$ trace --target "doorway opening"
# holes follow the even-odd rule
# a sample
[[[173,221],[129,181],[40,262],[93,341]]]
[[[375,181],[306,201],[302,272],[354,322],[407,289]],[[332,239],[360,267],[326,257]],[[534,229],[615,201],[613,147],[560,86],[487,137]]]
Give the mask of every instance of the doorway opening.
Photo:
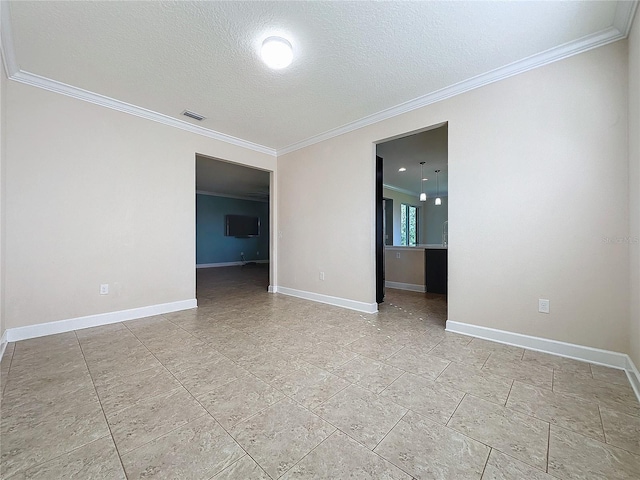
[[[436,295],[447,295],[448,257],[448,124],[444,123],[424,129],[381,141],[376,144],[376,297],[379,304],[383,302],[387,289],[403,290]]]
[[[270,194],[271,172],[233,163],[216,158],[196,154],[196,177],[195,181],[196,211],[196,296],[199,306],[204,306],[223,296],[239,293],[251,289],[262,289],[266,292],[269,286],[270,274],[270,231],[271,227],[270,208]]]

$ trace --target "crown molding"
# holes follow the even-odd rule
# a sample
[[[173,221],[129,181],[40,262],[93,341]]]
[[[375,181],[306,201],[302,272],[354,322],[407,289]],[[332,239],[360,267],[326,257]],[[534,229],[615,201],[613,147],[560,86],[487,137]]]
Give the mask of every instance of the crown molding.
[[[616,6],[616,10],[613,23],[613,27],[620,31],[625,38],[629,35],[634,19],[635,14],[638,6],[638,0],[627,0],[623,1],[619,0]]]
[[[358,120],[282,148],[277,149],[277,155],[280,156],[344,134],[403,114],[484,86],[587,51],[617,41],[627,36],[615,27],[610,28],[526,58],[505,66],[471,78],[390,108],[362,118]]]
[[[276,150],[271,148],[186,122],[166,115],[105,96],[27,72],[20,70],[8,78],[17,82],[37,87],[74,98],[153,121],[193,133],[265,154],[276,156]]]
[[[540,53],[403,103],[284,147],[276,149],[245,140],[199,126],[150,110],[21,70],[15,56],[11,26],[9,1],[4,0],[0,2],[0,46],[4,67],[9,79],[133,115],[268,155],[277,157],[379,122],[423,107],[481,87],[619,40],[626,38],[631,28],[639,0],[625,1],[621,0],[617,2],[613,26],[601,31]]]
[[[17,62],[15,58],[15,51],[13,43],[13,37],[10,18],[9,1],[0,1],[0,49],[2,56],[2,60],[7,77],[10,78],[19,70]]]

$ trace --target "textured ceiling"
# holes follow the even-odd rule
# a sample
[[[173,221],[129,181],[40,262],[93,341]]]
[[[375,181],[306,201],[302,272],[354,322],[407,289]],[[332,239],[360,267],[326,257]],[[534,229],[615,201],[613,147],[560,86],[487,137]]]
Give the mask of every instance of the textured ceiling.
[[[279,149],[527,57],[604,30],[614,25],[616,1],[448,2],[159,2],[19,2],[10,3],[15,58],[19,69],[173,117],[187,119],[179,114],[186,108],[208,117],[199,126],[272,148]],[[277,34],[286,36],[294,46],[294,63],[285,70],[270,71],[257,57],[262,39]]]

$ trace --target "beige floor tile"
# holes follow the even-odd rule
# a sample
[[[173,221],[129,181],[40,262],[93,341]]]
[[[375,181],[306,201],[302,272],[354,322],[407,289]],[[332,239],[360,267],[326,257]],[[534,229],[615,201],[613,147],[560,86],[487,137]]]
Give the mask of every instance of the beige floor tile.
[[[450,361],[427,353],[430,349],[423,349],[415,347],[407,346],[384,361],[385,363],[415,374],[424,376],[433,379],[437,378],[442,372],[449,365]]]
[[[114,378],[114,379],[97,387],[97,392],[104,410],[109,415],[113,415],[122,410],[131,406],[141,400],[165,393],[180,387],[180,383],[163,367],[141,371],[128,376]]]
[[[583,436],[579,434],[552,425],[550,435],[548,472],[553,476],[564,479],[581,479],[600,478],[610,480],[626,480],[640,478],[640,457],[624,450]]]
[[[449,422],[448,426],[483,443],[539,469],[546,470],[549,423],[542,421],[470,395],[466,395]]]
[[[92,442],[66,454],[13,476],[10,480],[42,480],[65,479],[100,480],[127,480],[111,437],[107,436]]]
[[[337,327],[332,327],[316,333],[314,335],[318,341],[335,344],[341,346],[345,346],[365,336],[361,329],[350,327],[339,326]]]
[[[379,336],[373,337],[369,335],[361,338],[347,345],[347,348],[353,352],[366,357],[379,361],[383,361],[399,351],[399,350],[406,345],[401,341],[392,339],[390,336]]]
[[[245,452],[211,416],[205,415],[124,455],[122,459],[128,479],[167,478],[198,480],[207,480],[244,456]]]
[[[447,386],[492,402],[502,405],[505,403],[513,382],[503,377],[485,372],[477,367],[451,362],[443,372],[437,378],[436,383]]]
[[[525,350],[522,360],[528,364],[552,368],[558,370],[565,370],[569,372],[573,372],[578,374],[590,376],[591,372],[589,364],[585,362],[531,350]]]
[[[524,361],[518,360],[509,360],[499,357],[490,357],[482,368],[484,372],[523,382],[524,383],[541,387],[551,390],[553,383],[553,369],[545,366],[533,365]]]
[[[279,402],[258,414],[235,426],[230,432],[233,437],[272,478],[278,478],[288,470],[337,429],[322,419],[287,398]]]
[[[76,392],[88,389],[93,391],[93,382],[85,365],[78,365],[73,370],[59,371],[60,372],[50,371],[44,373],[37,371],[31,371],[20,375],[12,370],[4,390],[5,410],[10,405],[15,405],[27,403],[34,399],[42,401],[59,399],[62,403],[66,398],[73,398]]]
[[[616,384],[625,386],[629,386],[629,381],[625,370],[612,368],[596,365],[590,364],[593,379]]]
[[[241,458],[241,459],[225,469],[225,470],[214,476],[211,480],[270,480],[270,478],[264,471],[248,454]]]
[[[206,414],[204,409],[184,388],[180,387],[160,395],[142,400],[127,408],[107,417],[112,434],[119,452],[122,455],[161,436]]]
[[[604,442],[604,434],[599,409],[596,403],[557,393],[541,388],[515,381],[506,405],[509,408],[559,426]]]
[[[392,463],[398,466],[417,479],[462,480],[468,479],[478,480],[481,475],[490,450],[487,446],[417,414],[409,412],[378,445],[374,451]]]
[[[467,364],[473,366],[479,367],[483,366],[488,359],[491,352],[484,349],[475,349],[462,345],[457,345],[453,346],[443,342],[442,342],[428,352],[430,355],[458,363]]]
[[[113,338],[113,335],[119,333],[119,331],[126,330],[125,325],[121,322],[115,323],[88,328],[77,330],[75,332],[80,343],[86,342],[93,337],[99,337],[104,335]]]
[[[513,346],[478,338],[474,338],[467,346],[473,349],[482,349],[490,351],[492,356],[512,360],[521,360],[523,356],[524,352],[523,348]]]
[[[320,342],[311,349],[297,355],[299,359],[324,369],[330,370],[338,367],[348,362],[356,357],[355,353],[342,346],[330,343]]]
[[[290,355],[268,352],[266,353],[261,353],[240,359],[237,363],[242,367],[264,381],[269,383],[296,370],[301,367],[304,363],[303,361]]]
[[[552,480],[555,478],[542,471],[534,468],[522,462],[500,452],[498,450],[492,449],[490,456],[485,468],[482,480]]]
[[[247,371],[222,355],[214,360],[202,363],[185,370],[181,370],[174,373],[175,376],[190,393],[197,397],[217,388],[247,375]]]
[[[375,393],[379,393],[401,375],[403,371],[390,365],[361,356],[357,357],[331,372],[343,378],[352,383],[354,383]]]
[[[553,391],[556,392],[580,397],[586,400],[595,401],[601,406],[631,415],[640,416],[640,404],[637,399],[633,390],[629,384],[625,385],[621,385],[585,377],[573,375],[569,372],[559,370],[555,370],[554,375]]]
[[[90,443],[52,460],[12,476],[10,480],[41,480],[64,479],[102,480],[106,479],[121,480],[126,480],[113,440],[108,436]]]
[[[374,480],[412,480],[409,475],[341,432],[336,431],[283,476],[283,480],[347,479]]]
[[[437,383],[432,380],[408,373],[406,373],[383,391],[380,396],[440,423],[446,424],[464,396],[464,392]]]
[[[284,394],[252,375],[247,375],[200,396],[197,398],[208,411],[224,428],[229,429],[241,421],[251,416],[284,398]]]
[[[92,398],[83,392],[75,392],[76,398],[65,402],[46,402],[30,401],[22,404],[14,410],[7,411],[4,402],[0,427],[0,450],[1,454],[0,471],[3,477],[8,477],[14,473],[47,461],[108,435],[109,431],[95,393]]]
[[[600,411],[607,443],[624,449],[639,456],[640,454],[640,417],[638,417],[622,413],[604,407],[600,407]]]
[[[144,346],[140,346],[128,349],[124,351],[112,352],[112,355],[107,355],[99,360],[92,360],[87,356],[87,363],[89,371],[96,386],[104,385],[116,378],[130,375],[134,373],[153,368],[157,368],[163,366]]]
[[[313,409],[337,393],[350,385],[349,382],[323,369],[307,364],[290,374],[280,378],[270,384],[297,402],[309,409]]]
[[[334,396],[313,411],[359,442],[372,449],[376,446],[408,410],[387,399],[381,398],[369,391],[357,386],[352,385]]]

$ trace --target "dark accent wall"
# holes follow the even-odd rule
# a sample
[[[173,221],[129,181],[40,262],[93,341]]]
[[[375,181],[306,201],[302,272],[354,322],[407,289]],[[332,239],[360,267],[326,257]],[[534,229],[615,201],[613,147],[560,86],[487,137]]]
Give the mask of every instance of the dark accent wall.
[[[236,262],[241,260],[240,253],[244,252],[246,261],[265,260],[269,259],[269,203],[200,194],[196,194],[196,265],[215,263]],[[225,237],[225,216],[228,214],[246,215],[259,217],[261,222],[261,232],[259,237],[245,238]]]

